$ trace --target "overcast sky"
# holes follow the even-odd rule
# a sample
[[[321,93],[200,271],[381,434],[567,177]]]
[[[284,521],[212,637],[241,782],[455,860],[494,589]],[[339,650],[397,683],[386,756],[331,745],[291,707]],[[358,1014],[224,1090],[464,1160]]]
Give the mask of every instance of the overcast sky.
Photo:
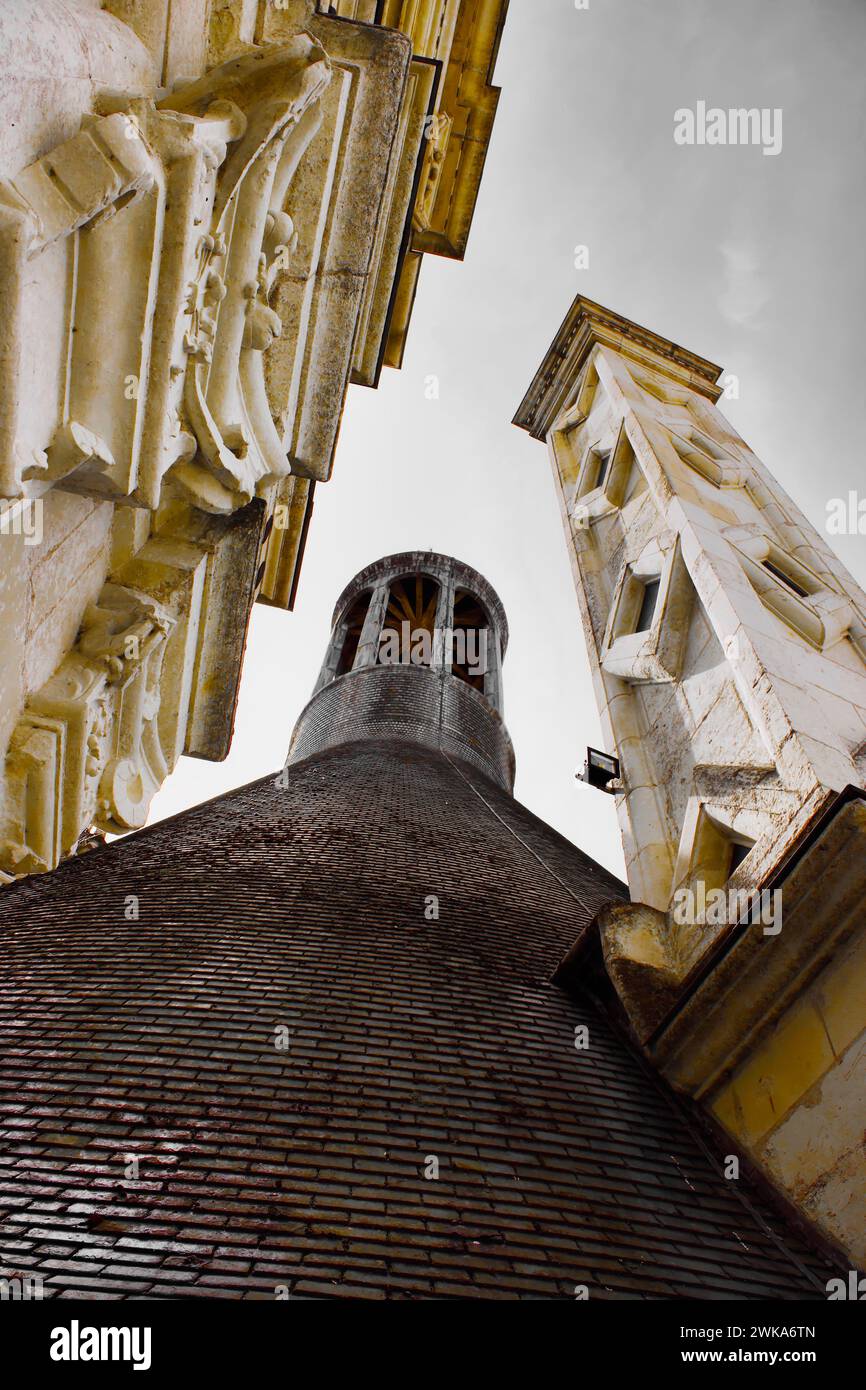
[[[614,871],[623,872],[614,801],[573,780],[587,745],[601,736],[546,449],[508,423],[576,292],[584,294],[717,362],[740,377],[740,400],[725,403],[728,416],[817,527],[824,528],[829,499],[866,488],[863,466],[864,167],[866,3],[860,0],[590,0],[586,11],[570,0],[511,0],[496,76],[503,93],[465,263],[425,258],[402,372],[385,371],[378,392],[350,387],[332,481],[320,486],[294,614],[257,606],[253,614],[232,753],[222,765],[184,759],[154,803],[155,820],[279,768],[296,718],[309,697],[325,649],[334,601],[357,569],[390,552],[426,547],[452,554],[478,568],[498,590],[508,613],[512,638],[504,669],[506,718],[516,748],[518,799]],[[757,147],[683,146],[674,143],[674,112],[702,101],[711,106],[782,109],[782,150],[770,158]],[[860,583],[866,582],[866,537],[848,536],[832,541]],[[426,399],[425,379],[439,376],[439,400]],[[577,245],[589,247],[589,268],[575,269]]]

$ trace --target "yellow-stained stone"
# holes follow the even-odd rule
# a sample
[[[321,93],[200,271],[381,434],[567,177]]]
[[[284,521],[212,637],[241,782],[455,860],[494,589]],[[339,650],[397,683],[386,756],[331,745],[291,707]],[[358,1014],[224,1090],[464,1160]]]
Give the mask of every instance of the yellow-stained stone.
[[[770,1041],[735,1078],[716,1094],[711,1104],[712,1113],[731,1134],[750,1145],[783,1121],[791,1122],[806,1091],[834,1067],[834,1062],[866,1029],[866,935],[818,978],[794,1016],[785,1020]],[[822,1166],[813,1157],[808,1167],[811,1182],[819,1175]],[[797,1171],[796,1162],[785,1178],[794,1182]],[[833,1138],[828,1134],[825,1145],[833,1147]],[[787,1112],[781,1110],[787,1101]]]
[[[841,1244],[860,1268],[866,1260],[866,1190],[863,1137],[866,1132],[866,1033],[862,1033],[756,1151],[756,1157],[769,1175],[783,1186],[806,1214],[833,1240]]]
[[[854,1039],[866,1028],[866,933],[841,960],[824,971],[816,983],[814,998],[835,1052],[839,1057]]]
[[[777,1118],[773,1105],[770,1085],[760,1059],[745,1069],[743,1076],[738,1079],[738,1083],[730,1088],[734,1101],[736,1121],[735,1134],[748,1146],[762,1135],[771,1129]]]
[[[866,1130],[866,1087],[863,1083],[866,1064],[866,1031],[851,1045],[831,1069],[825,1073],[774,1131],[759,1145],[757,1153],[799,1196],[813,1188],[820,1189],[823,1180],[841,1163],[861,1159],[863,1135]],[[866,1201],[866,1182],[862,1192]]]
[[[821,1016],[811,1003],[803,1002],[785,1017],[766,1043],[758,1049],[734,1079],[734,1091],[741,1108],[747,1137],[751,1141],[758,1139],[782,1119],[796,1102],[833,1063],[835,1059]]]
[[[733,1085],[728,1084],[717,1096],[711,1106],[712,1113],[722,1126],[733,1136],[741,1137],[743,1126],[738,1109],[736,1095]]]

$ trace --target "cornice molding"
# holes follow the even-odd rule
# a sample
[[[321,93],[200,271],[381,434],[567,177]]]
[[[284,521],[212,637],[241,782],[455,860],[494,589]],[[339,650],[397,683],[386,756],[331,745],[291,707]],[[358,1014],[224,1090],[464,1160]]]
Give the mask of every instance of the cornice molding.
[[[606,346],[646,365],[661,370],[678,382],[687,384],[715,402],[722,392],[717,383],[722,371],[721,367],[596,303],[579,295],[574,300],[513,419],[514,424],[528,431],[532,437],[543,440],[565,406],[587,360],[597,345]]]

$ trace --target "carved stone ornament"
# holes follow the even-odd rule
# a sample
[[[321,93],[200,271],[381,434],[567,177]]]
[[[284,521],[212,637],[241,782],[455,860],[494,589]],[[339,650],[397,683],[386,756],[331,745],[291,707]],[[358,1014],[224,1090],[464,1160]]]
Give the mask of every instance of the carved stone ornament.
[[[51,486],[155,509],[168,472],[191,500],[206,511],[230,513],[291,471],[266,394],[262,357],[283,326],[268,302],[276,272],[286,267],[293,248],[293,222],[287,207],[294,173],[319,123],[319,99],[331,79],[330,61],[316,41],[305,33],[280,46],[245,54],[159,100],[133,99],[125,108],[86,118],[79,133],[0,185],[0,315],[5,329],[0,370],[0,497],[36,497]],[[36,281],[57,287],[56,302],[34,299]],[[29,383],[39,376],[42,394],[35,409]],[[45,257],[36,277],[31,262]]]
[[[166,644],[175,622],[166,609],[149,595],[108,582],[96,602],[86,609],[78,643],[28,705],[13,734],[7,761],[7,814],[0,849],[0,868],[11,875],[49,869],[74,847],[84,827],[94,824],[101,830],[115,833],[144,825],[151,799],[168,773],[158,724],[160,675]]]

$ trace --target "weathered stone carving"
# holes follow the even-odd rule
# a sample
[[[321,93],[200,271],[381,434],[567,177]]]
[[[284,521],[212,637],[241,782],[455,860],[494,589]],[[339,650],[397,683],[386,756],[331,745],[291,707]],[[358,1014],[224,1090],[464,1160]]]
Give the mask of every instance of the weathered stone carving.
[[[0,761],[9,757],[0,785],[0,877],[56,865],[95,821],[112,830],[140,824],[154,788],[183,752],[210,759],[225,757],[230,743],[246,629],[253,601],[292,606],[316,485],[330,476],[348,383],[376,386],[382,366],[402,354],[424,238],[435,253],[461,257],[497,98],[488,77],[507,0],[325,7],[312,0],[109,0],[71,21],[65,0],[0,0],[7,31],[27,42],[26,72],[19,78],[12,63],[3,78],[22,115],[0,134],[0,501],[37,509],[39,537],[7,538],[0,559]],[[151,596],[175,625],[150,641],[138,673],[113,679],[92,644],[124,618],[105,583]]]
[[[83,828],[91,824],[112,833],[143,825],[151,798],[167,773],[158,731],[159,679],[166,640],[175,623],[165,608],[148,595],[109,582],[96,603],[86,610],[78,643],[31,702],[13,735],[7,769],[12,810],[0,848],[0,864],[9,873],[48,868],[75,845]]]
[[[0,494],[7,497],[33,496],[94,458],[100,469],[113,463],[110,447],[102,440],[96,417],[87,420],[88,402],[96,386],[94,374],[103,364],[101,353],[94,357],[87,335],[86,298],[103,285],[106,266],[92,255],[102,248],[99,232],[122,206],[127,210],[119,238],[141,231],[141,221],[157,214],[161,169],[135,127],[120,113],[102,119],[86,118],[81,132],[0,185],[0,310],[4,324],[4,348],[0,361]],[[34,275],[30,263],[63,241],[67,261],[58,268],[66,282],[67,322],[47,333],[44,321],[38,351],[71,358],[63,391],[63,418],[58,421],[54,445],[43,446],[20,422],[23,379],[28,369],[28,322],[31,312],[26,281]],[[79,235],[86,227],[90,240]],[[147,206],[136,208],[147,196]],[[58,378],[63,368],[53,366]]]
[[[307,36],[303,36],[269,54],[257,53],[226,64],[167,100],[178,116],[196,120],[199,110],[232,109],[240,128],[232,152],[215,184],[210,227],[198,243],[196,268],[189,282],[189,327],[184,340],[191,359],[186,382],[185,401],[201,453],[195,459],[180,465],[175,475],[193,501],[208,511],[230,511],[251,499],[261,487],[276,482],[291,470],[267,400],[261,356],[283,329],[280,319],[267,303],[276,269],[290,257],[295,227],[284,205],[294,172],[318,125],[317,101],[330,80],[330,64],[322,48]]]
[[[234,60],[157,102],[137,98],[122,110],[88,119],[80,133],[0,186],[0,303],[9,334],[0,365],[0,496],[35,496],[50,486],[156,507],[164,477],[172,469],[185,492],[204,510],[230,512],[291,471],[268,405],[261,356],[283,327],[267,301],[276,268],[286,265],[292,249],[293,223],[284,206],[295,169],[317,126],[317,101],[330,80],[330,62],[311,37],[301,34],[286,44]],[[50,440],[39,439],[39,421],[20,422],[21,379],[27,365],[25,277],[32,259],[65,241],[66,298],[64,324],[50,334],[61,404]]]

